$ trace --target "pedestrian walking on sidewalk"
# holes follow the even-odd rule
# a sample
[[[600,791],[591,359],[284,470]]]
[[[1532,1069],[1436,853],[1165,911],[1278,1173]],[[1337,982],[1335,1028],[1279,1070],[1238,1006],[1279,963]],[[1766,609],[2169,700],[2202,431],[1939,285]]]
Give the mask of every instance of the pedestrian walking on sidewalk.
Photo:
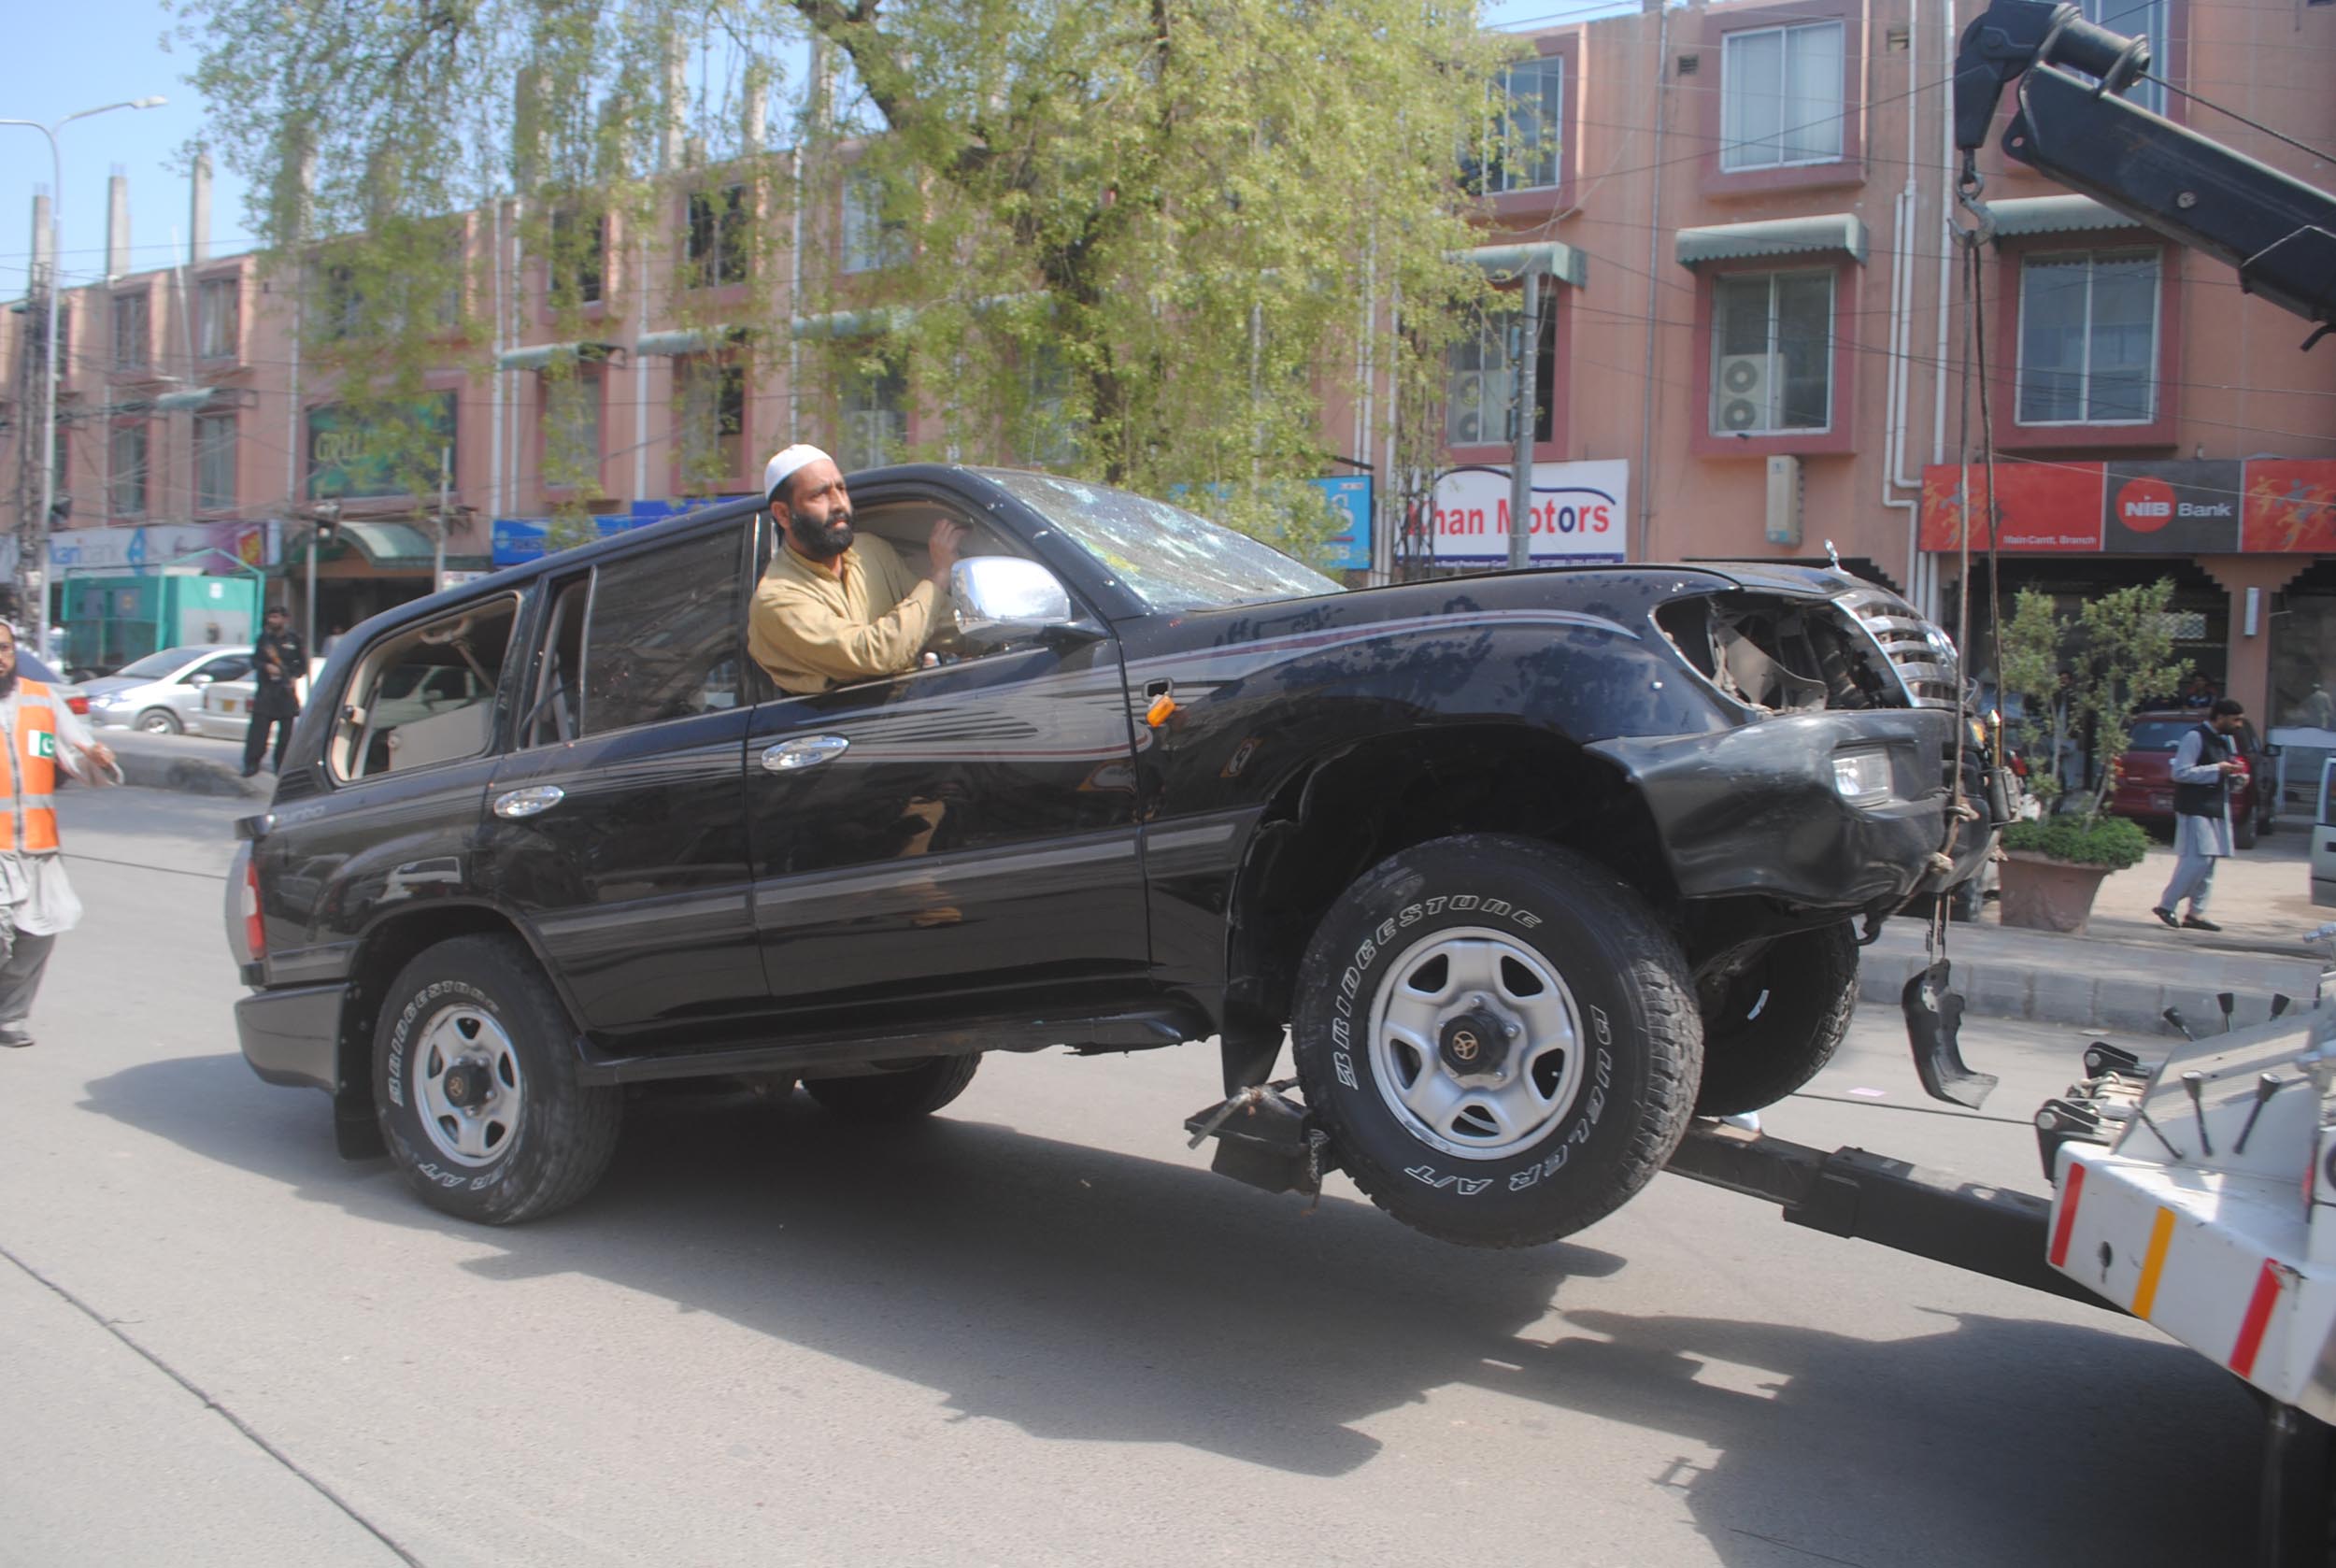
[[[255,686],[244,751],[242,776],[249,778],[258,773],[271,727],[275,730],[274,764],[279,771],[300,705],[296,682],[308,673],[308,659],[301,637],[289,627],[287,612],[280,606],[271,606],[265,613],[264,629],[253,649],[253,675]]]
[[[85,783],[103,784],[118,773],[111,749],[94,740],[83,720],[55,698],[46,683],[18,678],[14,632],[0,621],[0,737],[6,740],[7,765],[0,782],[5,838],[0,840],[0,1047],[21,1048],[34,1044],[27,1019],[56,937],[78,923],[82,909],[66,878],[62,858],[54,797],[59,768]]]
[[[2205,917],[2216,861],[2233,854],[2230,820],[2230,781],[2244,771],[2229,738],[2242,724],[2245,709],[2233,698],[2215,699],[2205,720],[2179,741],[2170,772],[2174,788],[2176,869],[2154,913],[2167,926],[2214,932],[2221,928]],[[2177,919],[2176,911],[2186,898],[2189,911]]]

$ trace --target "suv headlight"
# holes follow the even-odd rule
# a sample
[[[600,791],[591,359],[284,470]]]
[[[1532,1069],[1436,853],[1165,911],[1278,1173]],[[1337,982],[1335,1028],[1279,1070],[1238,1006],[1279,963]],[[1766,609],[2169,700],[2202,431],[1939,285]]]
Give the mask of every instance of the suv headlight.
[[[1892,769],[1887,752],[1882,749],[1836,752],[1833,761],[1834,779],[1838,792],[1847,801],[1868,802],[1888,798],[1892,792]]]

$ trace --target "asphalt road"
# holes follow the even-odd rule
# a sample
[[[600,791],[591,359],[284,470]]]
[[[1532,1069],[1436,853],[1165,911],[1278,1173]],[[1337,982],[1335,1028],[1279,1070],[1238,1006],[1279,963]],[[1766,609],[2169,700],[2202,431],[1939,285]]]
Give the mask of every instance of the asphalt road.
[[[339,1162],[320,1095],[264,1087],[236,1056],[220,912],[232,802],[134,790],[67,796],[65,839],[89,919],[61,944],[35,1019],[41,1043],[0,1065],[0,1563],[1509,1563],[1616,1565],[2221,1564],[2244,1561],[2260,1423],[2235,1383],[2139,1323],[1780,1222],[1761,1205],[1671,1177],[1571,1243],[1518,1254],[1462,1251],[1413,1235],[1335,1181],[1315,1210],[1209,1176],[1177,1122],[1214,1097],[1215,1062],[1204,1049],[1094,1060],[995,1057],[945,1119],[899,1135],[848,1133],[810,1105],[671,1101],[637,1108],[615,1168],[593,1198],[544,1224],[491,1232],[423,1209],[385,1164]],[[1815,1092],[1771,1112],[1770,1130],[1827,1147],[1850,1142],[2033,1190],[2040,1183],[2025,1112],[2065,1083],[2078,1036],[1973,1023],[1966,1048],[2006,1077],[1991,1118],[1928,1109],[1888,1019],[1870,1019]]]

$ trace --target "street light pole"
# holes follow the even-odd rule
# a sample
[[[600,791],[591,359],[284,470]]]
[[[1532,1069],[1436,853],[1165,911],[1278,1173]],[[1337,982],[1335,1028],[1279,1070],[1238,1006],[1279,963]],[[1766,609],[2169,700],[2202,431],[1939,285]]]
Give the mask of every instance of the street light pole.
[[[56,403],[61,368],[57,348],[62,244],[62,159],[56,133],[71,121],[122,108],[142,109],[164,106],[165,97],[151,95],[74,112],[50,124],[26,120],[0,118],[0,125],[18,125],[39,131],[49,143],[52,163],[49,276],[47,284],[46,332],[43,348],[42,449],[38,510],[31,538],[42,583],[31,607],[33,642],[42,657],[48,656],[49,591],[46,569],[50,518],[54,504]],[[35,566],[25,562],[21,543],[18,582],[27,584]]]

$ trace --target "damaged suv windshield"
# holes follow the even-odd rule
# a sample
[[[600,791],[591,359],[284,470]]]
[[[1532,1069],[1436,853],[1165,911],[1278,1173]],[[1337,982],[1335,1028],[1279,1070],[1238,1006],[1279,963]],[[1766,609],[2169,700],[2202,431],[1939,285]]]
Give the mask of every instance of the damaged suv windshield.
[[[1122,584],[1155,610],[1200,609],[1252,602],[1309,597],[1343,592],[1341,584],[1260,542],[1177,506],[1109,487],[1034,473],[984,469],[977,472],[1035,510],[1113,573]]]

